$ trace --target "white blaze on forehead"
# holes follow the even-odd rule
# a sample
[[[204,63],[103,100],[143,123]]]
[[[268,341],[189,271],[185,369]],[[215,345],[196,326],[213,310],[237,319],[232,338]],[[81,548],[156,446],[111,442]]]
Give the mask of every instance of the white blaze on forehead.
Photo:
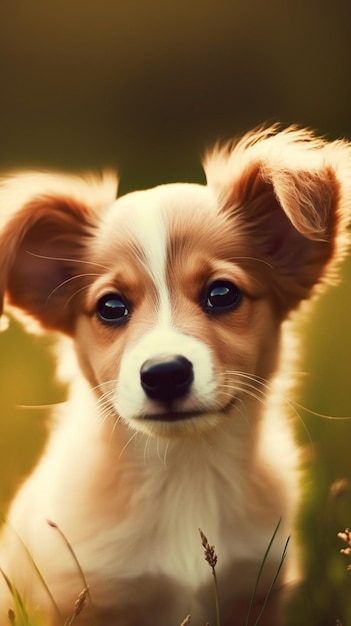
[[[170,235],[168,215],[172,215],[181,210],[186,219],[187,213],[190,217],[194,211],[199,211],[203,214],[216,212],[217,206],[214,197],[207,187],[201,185],[182,183],[163,185],[148,190],[133,192],[118,199],[111,208],[105,219],[105,236],[107,245],[113,231],[117,239],[119,230],[118,224],[122,225],[122,237],[125,237],[126,229],[128,234],[141,253],[140,258],[146,259],[144,268],[152,278],[159,299],[158,314],[159,323],[167,325],[171,324],[171,306],[166,277],[167,269],[167,252]]]
[[[111,233],[114,233],[113,237],[118,241],[119,235],[122,237],[122,241],[128,245],[128,237],[131,241],[131,245],[140,252],[136,261],[143,263],[143,269],[151,276],[158,296],[161,321],[170,322],[171,310],[166,280],[166,266],[168,237],[165,216],[163,209],[163,203],[157,188],[151,190],[132,192],[118,199],[113,205],[105,217],[102,235],[102,245],[109,245],[111,241]]]

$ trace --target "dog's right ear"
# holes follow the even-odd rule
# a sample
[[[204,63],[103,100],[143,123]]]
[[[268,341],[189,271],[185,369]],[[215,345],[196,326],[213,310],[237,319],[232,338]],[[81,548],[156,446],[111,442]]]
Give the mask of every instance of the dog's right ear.
[[[4,297],[9,304],[21,309],[36,319],[43,327],[71,334],[75,323],[74,307],[79,302],[79,294],[94,273],[101,272],[101,268],[88,261],[87,247],[99,222],[102,210],[112,204],[116,197],[117,189],[117,178],[113,173],[107,172],[99,176],[66,176],[55,174],[18,174],[4,179],[0,188],[1,217],[0,222],[0,302],[2,307]]]
[[[292,128],[278,132],[277,126],[250,133],[234,145],[229,144],[210,153],[204,163],[208,185],[215,190],[222,212],[231,218],[234,226],[233,241],[243,240],[250,259],[262,264],[261,281],[265,280],[275,302],[275,311],[283,318],[299,306],[300,302],[318,293],[337,278],[339,265],[348,251],[350,238],[348,228],[351,217],[351,144],[345,141],[328,142],[314,136],[309,130]]]

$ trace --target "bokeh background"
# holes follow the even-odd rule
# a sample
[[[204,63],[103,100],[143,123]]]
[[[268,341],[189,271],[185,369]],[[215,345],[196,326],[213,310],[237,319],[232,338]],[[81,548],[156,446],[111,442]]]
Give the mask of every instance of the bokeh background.
[[[351,136],[351,0],[13,0],[0,2],[0,170],[35,167],[75,170],[115,166],[121,174],[121,192],[174,180],[204,181],[199,157],[214,140],[230,138],[266,121],[309,126],[331,139]],[[299,525],[305,556],[306,582],[291,608],[291,623],[299,626],[351,624],[351,572],[347,572],[348,559],[338,552],[342,546],[335,533],[351,524],[351,419],[327,419],[300,408],[295,419],[297,435],[306,452],[309,470],[304,479],[305,502]],[[3,511],[19,480],[32,465],[44,442],[46,410],[45,405],[65,399],[65,390],[52,383],[51,338],[30,337],[14,322],[0,337],[0,507]],[[343,284],[323,296],[313,317],[304,327],[299,404],[316,413],[347,418],[351,415],[351,347],[350,304],[351,262],[344,264]]]

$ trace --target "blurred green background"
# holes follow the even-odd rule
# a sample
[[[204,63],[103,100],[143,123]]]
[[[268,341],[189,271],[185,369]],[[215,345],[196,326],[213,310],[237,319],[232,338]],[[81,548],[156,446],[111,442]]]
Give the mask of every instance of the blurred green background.
[[[23,167],[40,167],[70,170],[115,166],[121,174],[121,192],[173,180],[204,181],[199,157],[214,140],[229,138],[265,121],[304,124],[331,138],[351,136],[351,0],[138,0],[1,0],[0,7],[0,165],[2,171]],[[306,456],[310,468],[304,480],[305,501],[299,525],[305,548],[306,582],[291,611],[291,623],[298,626],[335,624],[337,617],[344,625],[351,624],[351,572],[346,572],[347,558],[339,553],[341,545],[335,534],[351,524],[351,420],[328,420],[299,409],[300,419],[296,418],[297,435],[302,446],[314,442]],[[52,382],[51,338],[27,336],[14,321],[8,331],[0,335],[0,503],[3,510],[21,476],[30,468],[45,439],[46,410],[33,407],[63,400],[65,392]],[[343,283],[322,298],[313,317],[304,327],[302,377],[297,401],[315,412],[333,416],[351,416],[350,354],[351,350],[350,309],[351,262],[344,264]]]

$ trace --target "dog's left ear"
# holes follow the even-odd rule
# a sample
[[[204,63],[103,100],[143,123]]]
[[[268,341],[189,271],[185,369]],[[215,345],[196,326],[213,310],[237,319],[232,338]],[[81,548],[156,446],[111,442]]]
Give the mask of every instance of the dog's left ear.
[[[10,304],[30,315],[43,327],[72,334],[75,322],[75,309],[80,303],[79,296],[91,279],[92,274],[99,272],[99,268],[91,262],[87,251],[100,219],[102,210],[113,203],[116,197],[117,178],[108,172],[100,176],[69,176],[45,173],[24,173],[5,178],[0,187],[0,314],[4,298]]]
[[[278,309],[283,317],[302,300],[310,297],[316,286],[322,286],[335,278],[337,265],[343,257],[348,246],[347,226],[351,216],[351,145],[341,141],[330,143],[314,138],[310,132],[292,129],[276,133],[275,127],[247,135],[236,145],[214,150],[204,161],[208,184],[216,189],[221,209],[229,215],[235,227],[233,234],[236,240],[241,237],[249,256],[263,262],[262,267],[270,268],[268,282],[273,287]]]

